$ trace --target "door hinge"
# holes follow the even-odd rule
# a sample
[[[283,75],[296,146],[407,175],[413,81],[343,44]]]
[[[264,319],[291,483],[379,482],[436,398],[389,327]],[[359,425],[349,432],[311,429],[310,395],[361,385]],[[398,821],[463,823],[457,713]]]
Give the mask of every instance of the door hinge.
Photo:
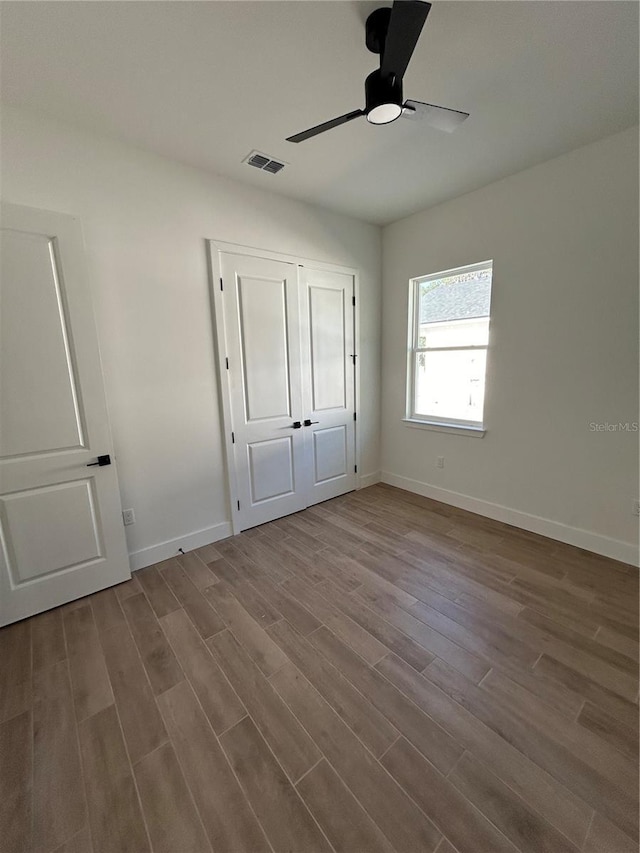
[[[237,509],[240,510],[240,502],[238,499],[237,504]]]
[[[351,356],[353,365],[355,366],[356,364],[357,355],[356,354],[352,354]]]
[[[219,280],[220,286],[220,290],[223,291],[223,280],[221,277]]]
[[[232,432],[231,434],[232,438],[232,443],[235,443],[235,435],[233,431]]]
[[[227,356],[225,359],[226,365],[226,369],[229,370],[229,360]]]
[[[353,414],[353,420],[356,421],[357,419],[357,414],[355,411]]]
[[[354,467],[354,472],[357,473],[358,469],[356,464]]]
[[[356,295],[352,296],[352,304],[355,308],[356,302],[356,298],[355,296]]]

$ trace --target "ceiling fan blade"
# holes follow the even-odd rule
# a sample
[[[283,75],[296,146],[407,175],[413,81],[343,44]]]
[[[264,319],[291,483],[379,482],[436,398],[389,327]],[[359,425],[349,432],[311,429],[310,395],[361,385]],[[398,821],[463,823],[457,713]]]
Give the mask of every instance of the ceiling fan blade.
[[[446,108],[417,101],[407,100],[404,105],[402,116],[414,120],[421,120],[425,121],[432,126],[440,130],[448,132],[452,132],[464,121],[469,117],[469,113]]]
[[[432,5],[422,0],[394,0],[382,55],[381,70],[384,75],[392,74],[401,79],[404,75]]]
[[[313,127],[295,135],[288,137],[286,141],[297,143],[304,141],[312,137],[341,125],[358,117],[365,115],[364,110],[356,110]]]

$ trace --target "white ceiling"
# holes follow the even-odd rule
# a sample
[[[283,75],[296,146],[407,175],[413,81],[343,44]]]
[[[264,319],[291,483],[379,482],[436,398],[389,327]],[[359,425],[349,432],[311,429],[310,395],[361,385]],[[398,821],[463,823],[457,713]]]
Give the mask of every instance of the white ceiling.
[[[5,2],[1,2],[2,99],[139,145],[183,162],[378,223],[386,223],[638,123],[638,2],[576,2],[436,0],[405,78],[405,96],[471,112],[471,118],[450,136],[417,122],[401,121],[377,128],[360,119],[300,145],[284,142],[287,135],[364,105],[363,78],[378,65],[363,43],[366,14],[384,2],[299,1],[165,2]],[[269,175],[240,162],[254,148],[290,164],[279,175]]]

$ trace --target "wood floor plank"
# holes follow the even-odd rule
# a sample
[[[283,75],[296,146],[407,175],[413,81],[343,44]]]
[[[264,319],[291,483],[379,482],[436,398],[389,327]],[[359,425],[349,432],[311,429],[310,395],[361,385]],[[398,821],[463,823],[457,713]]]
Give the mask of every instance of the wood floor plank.
[[[34,671],[66,659],[67,655],[62,619],[62,612],[60,608],[55,609],[39,614],[31,619],[32,637],[32,664]]]
[[[183,681],[159,697],[158,703],[184,775],[193,797],[213,850],[228,853],[239,851],[250,851],[254,853],[267,853],[270,849],[268,842],[237,781],[212,729],[188,683]]]
[[[551,680],[555,680],[574,692],[584,700],[589,700],[618,719],[627,726],[632,727],[638,724],[638,707],[635,703],[624,699],[615,693],[604,688],[594,682],[587,676],[558,661],[546,654],[542,654],[535,667],[535,671],[541,673]]]
[[[280,583],[292,577],[292,573],[283,566],[281,558],[270,547],[271,538],[262,531],[258,536],[251,539],[241,536],[236,538],[235,547],[253,561],[257,568],[256,573],[266,576],[274,583]],[[270,525],[264,525],[256,530],[263,531]]]
[[[383,618],[388,620],[400,630],[410,636],[431,654],[445,660],[472,680],[477,683],[488,673],[491,666],[489,662],[459,645],[396,605],[385,593],[372,590],[365,584],[357,594],[366,604]],[[414,599],[413,604],[417,603]]]
[[[215,661],[184,611],[180,610],[169,614],[160,620],[163,629],[183,670],[187,676],[215,732],[219,734],[241,720],[247,714],[244,706]]]
[[[637,842],[632,840],[597,812],[596,812],[585,844],[583,848],[583,853],[637,853],[638,847]]]
[[[442,841],[441,841],[436,850],[436,853],[459,853],[447,839],[443,837]]]
[[[437,659],[425,671],[425,676],[466,707],[503,738],[508,740],[527,756],[595,809],[600,811],[626,833],[638,837],[636,798],[633,791],[629,794],[620,781],[616,784],[592,768],[586,761],[589,756],[577,754],[555,737],[536,716],[520,716],[509,709],[503,708],[500,703],[442,662]]]
[[[197,589],[202,590],[218,581],[218,577],[210,567],[192,550],[176,558],[178,562],[189,579]]]
[[[124,629],[118,626],[109,629],[103,633],[101,640],[110,679],[126,743],[132,763],[136,762],[166,741],[167,735],[150,686],[133,639],[125,625]]]
[[[176,610],[180,609],[180,604],[161,576],[156,566],[151,566],[136,572],[135,577],[139,582],[151,605],[157,617],[160,618]]]
[[[125,625],[124,615],[114,588],[109,588],[91,595],[88,599],[91,605],[93,611],[94,619],[99,635],[115,627],[123,628]]]
[[[639,644],[630,638],[607,627],[600,627],[595,637],[596,642],[615,650],[631,659],[638,661],[639,655]]]
[[[526,608],[519,614],[519,619],[525,620],[529,624],[535,625],[543,629],[562,643],[621,672],[635,676],[637,681],[637,661],[620,652],[593,639],[575,631],[566,622],[562,624],[534,611],[530,611]]]
[[[331,851],[330,846],[253,723],[250,719],[246,718],[221,736],[221,743],[251,805],[275,850],[296,850],[308,853]]]
[[[119,601],[121,602],[134,595],[143,592],[142,588],[135,574],[133,574],[130,580],[124,582],[114,587],[114,590]]]
[[[282,622],[269,629],[270,634],[280,646],[288,657],[371,751],[374,755],[379,756],[397,739],[399,732],[330,662],[318,654],[315,646],[307,642],[286,623]]]
[[[393,853],[393,848],[324,758],[295,786],[337,853],[354,853],[354,851],[366,851],[366,853]]]
[[[221,555],[213,543],[194,549],[197,555],[204,563],[208,565],[220,559]]]
[[[468,651],[474,651],[489,661],[504,662],[508,665],[509,661],[516,660],[521,667],[526,668],[534,665],[540,653],[539,649],[534,649],[522,642],[510,638],[507,633],[496,629],[490,633],[479,630],[478,623],[472,628],[460,623],[465,620],[464,612],[460,617],[460,621],[456,621],[423,601],[419,601],[411,610],[412,614]],[[473,622],[473,615],[468,614],[469,623]]]
[[[33,768],[32,753],[32,720],[30,712],[26,711],[0,724],[0,848],[15,853],[28,853],[31,849],[32,789]]]
[[[173,747],[169,744],[165,744],[144,758],[134,766],[134,770],[140,798],[154,853],[211,853],[212,850],[175,755]]]
[[[295,598],[287,593],[282,587],[276,585],[268,579],[258,577],[253,579],[251,583],[270,604],[276,609],[280,616],[288,621],[299,633],[306,635],[320,627],[321,623],[316,617]]]
[[[192,584],[180,565],[176,561],[175,564],[161,570],[161,576],[167,583],[198,631],[202,638],[206,639],[225,628],[224,622],[212,607],[201,591]]]
[[[91,607],[87,599],[84,604],[64,614],[63,621],[69,660],[69,665],[76,715],[79,721],[109,706],[114,700],[110,682]]]
[[[516,853],[517,848],[478,810],[443,776],[439,773],[402,737],[382,758],[382,763],[396,780],[429,817],[438,828],[455,846],[462,853],[477,853],[480,849],[497,853]]]
[[[248,613],[261,627],[267,627],[282,618],[282,614],[276,609],[270,601],[261,594],[255,581],[260,582],[259,573],[255,573],[259,576],[252,578],[251,583],[238,577],[228,581],[233,590],[233,594]]]
[[[4,721],[31,708],[32,698],[31,661],[31,620],[24,620],[0,629],[0,658],[2,665],[0,672],[0,722]]]
[[[88,825],[81,830],[55,849],[54,853],[93,853],[93,847],[90,829]]]
[[[111,706],[81,722],[78,726],[91,831],[94,853],[146,853],[151,850],[140,806],[115,707]]]
[[[436,828],[383,769],[380,764],[294,666],[291,662],[269,679],[309,733],[338,774],[391,844],[399,851],[433,851],[440,839],[440,834]]]
[[[638,726],[628,727],[606,711],[587,700],[577,720],[578,724],[590,730],[631,760],[634,770],[637,765],[639,743]]]
[[[121,603],[152,688],[156,696],[183,680],[184,675],[152,609],[146,597],[141,593],[129,597]]]
[[[321,758],[317,748],[270,684],[230,632],[226,631],[209,640],[209,646],[217,662],[240,697],[258,729],[291,780],[295,782]]]
[[[487,766],[480,763],[469,753],[465,753],[448,778],[451,783],[523,853],[578,853],[579,848],[528,807],[526,803],[494,775]]]
[[[569,720],[551,710],[530,692],[522,688],[497,670],[493,670],[482,683],[482,689],[495,698],[501,707],[524,719],[532,721],[548,735],[562,744],[600,774],[625,790],[637,790],[638,780],[637,768],[634,761],[626,756],[612,751],[607,743],[587,726],[576,725],[575,721]]]
[[[445,774],[450,771],[464,750],[443,728],[411,702],[376,670],[367,666],[331,632],[324,626],[309,637],[314,647],[326,657],[369,701],[373,706],[391,722],[396,729],[406,737],[437,767]]]
[[[388,653],[389,649],[325,598],[309,584],[299,578],[284,582],[282,587],[304,605],[319,621],[327,626],[369,663],[374,663]]]
[[[34,673],[33,728],[33,844],[35,850],[51,850],[80,830],[86,821],[86,812],[73,702],[67,662],[63,661]]]
[[[482,761],[526,802],[578,846],[584,842],[593,811],[584,802],[489,727],[445,692],[398,658],[390,655],[375,666],[379,671],[455,738],[458,742]]]
[[[316,587],[328,600],[385,646],[420,671],[430,663],[434,656],[407,635],[397,629],[390,623],[380,619],[365,603],[357,598],[357,593],[350,597],[342,595],[335,587],[328,583],[322,583]]]
[[[242,605],[234,595],[230,586],[223,581],[205,591],[205,595],[241,644],[265,676],[269,676],[287,661],[286,656]]]

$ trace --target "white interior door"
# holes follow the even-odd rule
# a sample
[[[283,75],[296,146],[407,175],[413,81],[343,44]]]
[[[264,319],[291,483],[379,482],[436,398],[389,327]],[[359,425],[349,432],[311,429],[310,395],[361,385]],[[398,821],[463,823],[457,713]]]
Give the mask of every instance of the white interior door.
[[[228,346],[228,371],[233,427],[233,454],[239,501],[237,510],[241,528],[245,529],[300,510],[305,507],[305,466],[304,431],[301,425],[302,409],[302,391],[297,268],[292,264],[240,255],[224,254],[222,258],[226,334]]]
[[[353,306],[354,284],[352,275],[303,266],[300,271],[301,330],[303,341],[304,419],[310,477],[307,487],[306,505],[311,505],[353,490],[356,486],[355,463],[354,337]]]
[[[123,528],[116,469],[113,459],[100,361],[89,289],[84,268],[84,255],[80,224],[74,217],[6,204],[1,211],[0,346],[0,624],[7,624],[130,578],[130,570]],[[98,456],[110,456],[112,464],[92,465]]]
[[[225,324],[217,330],[224,340],[224,353],[219,350],[229,391],[231,430],[231,474],[238,497],[234,512],[236,529],[246,529],[302,509],[355,488],[355,450],[353,336],[353,275],[325,271],[282,261],[226,252],[220,254],[223,290],[218,292],[217,307],[222,309]]]

